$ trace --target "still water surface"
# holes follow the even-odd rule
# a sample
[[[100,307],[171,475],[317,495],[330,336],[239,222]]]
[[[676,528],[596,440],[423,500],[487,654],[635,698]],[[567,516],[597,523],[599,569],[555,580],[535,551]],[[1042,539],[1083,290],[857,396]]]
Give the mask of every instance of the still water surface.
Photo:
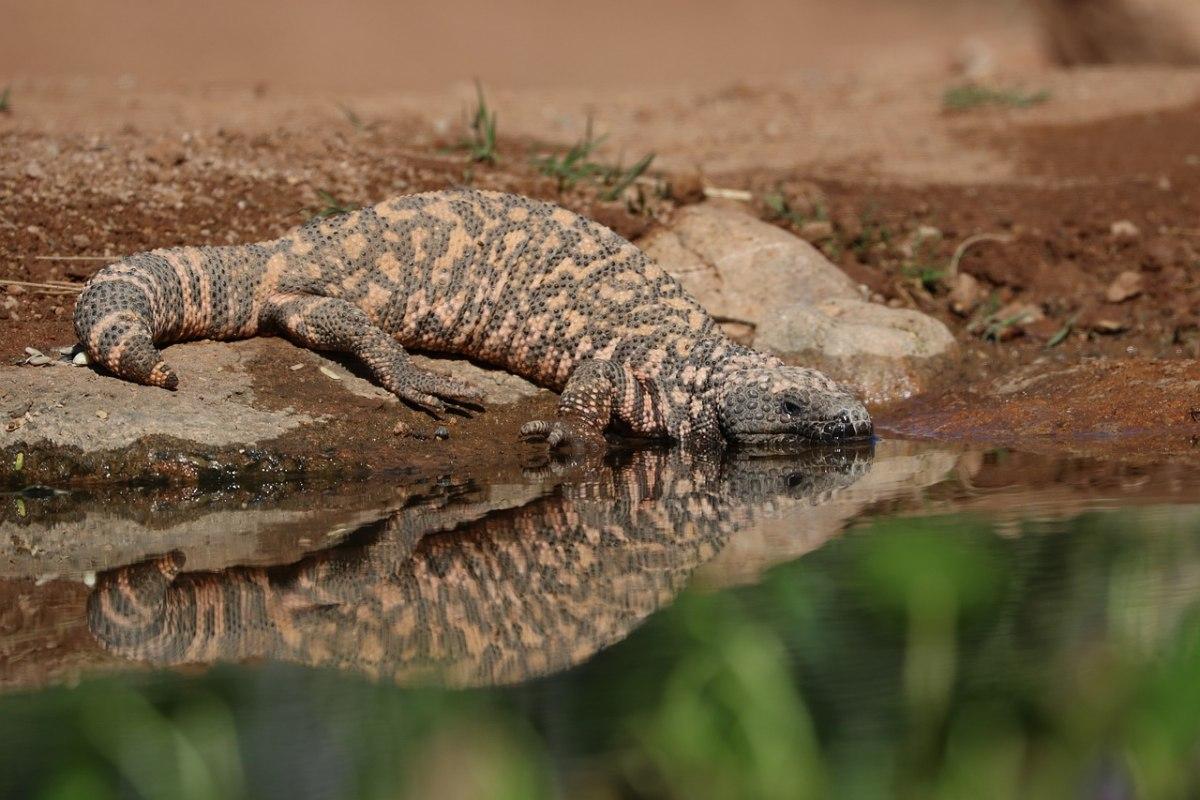
[[[1139,465],[884,441],[872,448],[707,459],[671,450],[614,454],[603,463],[543,466],[495,478],[403,475],[352,485],[281,484],[66,494],[42,490],[7,496],[0,522],[0,795],[16,797],[720,797],[1189,797],[1200,791],[1200,472],[1186,465]]]

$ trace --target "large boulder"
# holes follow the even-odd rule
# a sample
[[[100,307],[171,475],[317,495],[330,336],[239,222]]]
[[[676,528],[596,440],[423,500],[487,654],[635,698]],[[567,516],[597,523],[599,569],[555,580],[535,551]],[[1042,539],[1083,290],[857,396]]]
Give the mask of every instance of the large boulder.
[[[868,403],[879,405],[910,397],[927,389],[956,353],[956,341],[944,324],[922,313],[868,302],[853,281],[809,243],[757,218],[737,206],[709,202],[680,209],[671,226],[651,233],[638,244],[686,287],[734,337],[795,363],[816,367],[859,392]]]

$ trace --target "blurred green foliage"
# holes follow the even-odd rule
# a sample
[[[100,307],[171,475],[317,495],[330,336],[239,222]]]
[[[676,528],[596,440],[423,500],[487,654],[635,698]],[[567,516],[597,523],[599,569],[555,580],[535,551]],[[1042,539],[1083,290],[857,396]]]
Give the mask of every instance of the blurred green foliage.
[[[882,520],[847,534],[806,558],[772,569],[758,584],[719,591],[690,590],[625,641],[567,673],[520,686],[458,691],[371,684],[355,677],[276,665],[128,676],[0,699],[0,794],[46,798],[426,797],[928,798],[1195,797],[1200,783],[1200,511],[1186,507],[1091,513],[1067,521],[959,516]]]

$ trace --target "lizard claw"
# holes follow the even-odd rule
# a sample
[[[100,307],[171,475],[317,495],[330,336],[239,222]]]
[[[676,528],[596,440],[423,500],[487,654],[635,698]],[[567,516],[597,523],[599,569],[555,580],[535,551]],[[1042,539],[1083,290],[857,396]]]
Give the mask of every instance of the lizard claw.
[[[479,405],[483,398],[483,393],[477,388],[465,382],[452,377],[425,370],[412,369],[406,371],[388,383],[386,387],[400,398],[428,410],[438,413],[445,411],[446,406],[442,399],[452,402]]]
[[[595,451],[604,450],[606,443],[603,434],[591,427],[576,421],[565,419],[558,419],[552,421],[536,420],[525,423],[520,430],[520,437],[526,442],[545,442],[552,449],[560,448],[581,451]]]

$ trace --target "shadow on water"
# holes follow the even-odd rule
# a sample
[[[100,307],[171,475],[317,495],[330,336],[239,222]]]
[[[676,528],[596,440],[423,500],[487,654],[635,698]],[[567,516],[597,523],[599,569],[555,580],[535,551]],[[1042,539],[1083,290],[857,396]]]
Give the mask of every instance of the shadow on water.
[[[335,485],[304,483],[61,494],[43,491],[7,496],[0,520],[0,796],[39,797],[976,797],[1188,797],[1200,790],[1200,646],[1200,474],[1193,466],[1050,458],[1005,450],[950,450],[884,440],[876,447],[707,458],[675,450],[640,450],[589,461],[488,476],[396,474],[384,480]]]

